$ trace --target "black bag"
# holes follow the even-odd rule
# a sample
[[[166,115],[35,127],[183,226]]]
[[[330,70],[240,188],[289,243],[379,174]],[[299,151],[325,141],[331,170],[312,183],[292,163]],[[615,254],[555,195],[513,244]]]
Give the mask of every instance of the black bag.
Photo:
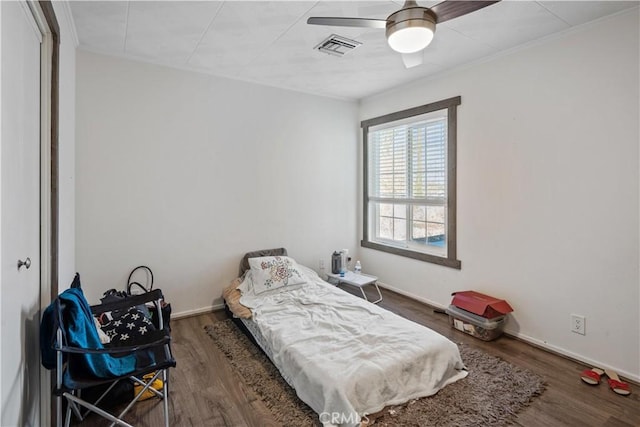
[[[127,281],[127,294],[132,295],[133,293],[148,292],[153,289],[154,279],[153,272],[149,267],[142,265],[133,269],[130,274]],[[163,301],[161,304],[161,310],[164,327],[170,331],[171,304]],[[156,329],[161,329],[159,323],[159,318],[156,305],[152,305],[148,310],[151,320]],[[136,281],[132,281],[132,278],[137,270],[146,270],[147,274],[147,284],[146,286]]]
[[[105,292],[100,300],[102,304],[121,300],[129,297],[131,295],[123,291],[118,291],[115,289],[110,289]],[[136,307],[139,311],[145,315],[146,317],[151,318],[150,312],[146,305],[142,304]]]
[[[104,292],[103,296],[100,300],[102,304],[117,301],[127,297],[128,295],[126,292],[122,291],[117,291],[117,290],[113,288]]]

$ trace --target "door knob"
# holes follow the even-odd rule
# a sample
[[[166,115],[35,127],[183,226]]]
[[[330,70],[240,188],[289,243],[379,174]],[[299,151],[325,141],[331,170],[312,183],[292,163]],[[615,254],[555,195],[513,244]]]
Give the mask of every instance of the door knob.
[[[27,257],[24,261],[20,260],[18,260],[17,265],[18,270],[20,270],[21,267],[24,266],[27,268],[25,269],[29,269],[31,265],[31,261],[29,257]]]

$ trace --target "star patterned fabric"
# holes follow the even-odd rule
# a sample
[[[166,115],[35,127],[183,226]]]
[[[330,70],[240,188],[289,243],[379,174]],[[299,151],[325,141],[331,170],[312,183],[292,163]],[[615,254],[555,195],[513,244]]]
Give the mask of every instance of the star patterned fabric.
[[[111,340],[111,345],[130,345],[138,341],[140,337],[144,336],[155,329],[150,319],[146,316],[136,307],[130,307],[127,311],[111,312],[110,316],[100,317],[108,321],[101,323],[101,328]]]

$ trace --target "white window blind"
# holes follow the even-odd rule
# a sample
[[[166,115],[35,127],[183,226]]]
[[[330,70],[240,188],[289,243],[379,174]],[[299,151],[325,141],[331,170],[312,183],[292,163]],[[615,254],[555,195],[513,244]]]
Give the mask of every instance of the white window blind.
[[[446,227],[445,222],[447,162],[447,113],[437,112],[394,123],[388,123],[383,127],[371,128],[368,135],[369,209],[371,217],[370,234],[375,240],[390,242],[403,247],[413,246],[430,247],[436,252],[442,252],[446,241],[445,231]]]
[[[406,199],[422,203],[427,201],[441,205],[446,202],[446,168],[447,118],[443,117],[437,119],[375,130],[371,130],[368,136],[369,146],[369,197],[377,200],[390,199]]]

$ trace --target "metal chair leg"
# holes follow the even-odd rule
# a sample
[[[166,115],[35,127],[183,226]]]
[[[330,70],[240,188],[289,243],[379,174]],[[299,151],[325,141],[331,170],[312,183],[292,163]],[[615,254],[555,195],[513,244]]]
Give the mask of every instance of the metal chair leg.
[[[64,395],[67,399],[72,401],[82,406],[89,408],[94,412],[118,425],[125,427],[134,427],[122,420],[117,418],[111,414],[105,411],[74,396],[69,393],[64,393]]]
[[[62,396],[58,395],[57,397],[56,395],[56,427],[62,427]]]
[[[70,425],[71,419],[71,405],[69,401],[67,403],[67,408],[65,418],[65,422],[64,426],[67,427],[71,426]]]
[[[164,409],[165,427],[169,427],[169,403],[168,396],[169,398],[168,389],[168,380],[167,371],[165,368],[163,371],[163,396],[164,394],[163,401]]]

